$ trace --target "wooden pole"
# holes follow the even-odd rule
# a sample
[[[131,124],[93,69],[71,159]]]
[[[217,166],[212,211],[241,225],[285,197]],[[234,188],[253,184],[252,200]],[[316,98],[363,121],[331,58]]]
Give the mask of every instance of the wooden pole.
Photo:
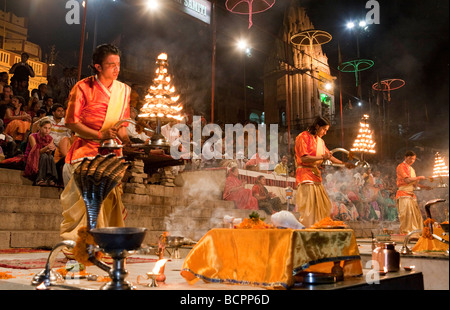
[[[83,20],[81,34],[81,38],[79,55],[78,70],[78,80],[82,79],[81,78],[81,73],[83,58],[84,42],[85,38],[85,34],[86,18],[87,12],[88,0],[84,0],[85,5],[84,7]]]

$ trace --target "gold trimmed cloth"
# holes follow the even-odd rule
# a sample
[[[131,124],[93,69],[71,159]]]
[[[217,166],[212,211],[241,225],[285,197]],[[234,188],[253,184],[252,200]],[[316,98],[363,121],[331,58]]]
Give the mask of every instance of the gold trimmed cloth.
[[[417,200],[408,196],[403,196],[396,199],[396,206],[397,206],[400,225],[400,232],[406,234],[412,231],[419,229],[423,229],[423,218],[417,203]]]
[[[308,230],[276,229],[213,229],[206,233],[189,253],[184,262],[181,273],[188,283],[193,284],[201,279],[206,282],[215,283],[248,285],[262,287],[269,289],[287,289],[295,283],[294,275],[303,270],[315,269],[330,272],[334,261],[344,261],[344,276],[362,275],[362,267],[359,252],[352,229]]]
[[[63,221],[60,227],[60,236],[65,240],[77,240],[79,227],[87,226],[86,205],[72,177],[61,194],[61,198]],[[119,184],[111,192],[103,202],[101,206],[97,221],[97,227],[124,227],[125,225],[124,220],[127,214],[126,209],[121,200],[122,188]]]
[[[332,204],[328,196],[324,187],[321,183],[301,183],[297,189],[296,196],[296,200],[297,210],[300,214],[300,217],[299,221],[306,227],[311,227],[315,223],[331,215]]]

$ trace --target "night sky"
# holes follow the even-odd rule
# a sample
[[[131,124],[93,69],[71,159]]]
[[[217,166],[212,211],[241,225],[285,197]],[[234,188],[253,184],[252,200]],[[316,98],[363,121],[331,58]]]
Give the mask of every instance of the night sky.
[[[378,79],[401,79],[406,82],[405,86],[392,93],[392,112],[400,117],[408,104],[413,132],[425,130],[444,136],[448,147],[449,65],[448,55],[449,21],[449,0],[420,1],[380,0],[380,25],[369,25],[368,31],[359,35],[360,58],[373,60],[376,64],[369,70],[362,72],[363,97]],[[85,43],[85,57],[89,60],[93,47],[94,7],[99,6],[97,43],[112,42],[122,33],[122,44],[134,44],[137,50],[144,50],[153,58],[164,49],[176,59],[173,65],[182,66],[184,62],[191,64],[192,70],[205,70],[210,73],[210,60],[211,38],[209,26],[173,11],[156,14],[145,11],[142,0],[88,0],[91,9],[88,13],[87,28],[88,36]],[[274,6],[267,11],[253,16],[253,27],[249,29],[247,16],[228,13],[224,7],[225,0],[218,0],[217,17],[217,78],[219,83],[222,76],[240,77],[242,69],[236,60],[238,56],[235,47],[236,40],[242,36],[249,37],[254,50],[248,64],[248,75],[249,83],[254,79],[256,85],[260,81],[264,60],[282,24],[283,14],[290,0],[277,0]],[[49,52],[50,46],[55,45],[58,52],[58,63],[63,66],[76,66],[80,42],[81,25],[67,25],[64,18],[67,12],[65,0],[0,0],[3,10],[6,1],[6,10],[28,18],[29,40],[40,45],[43,50],[43,56]],[[356,58],[356,37],[345,28],[347,21],[364,18],[367,12],[365,0],[300,0],[315,28],[329,32],[334,39],[322,47],[328,58],[332,75],[338,76],[338,43],[345,62]],[[351,99],[357,95],[352,87],[355,78],[352,73],[342,74],[345,96]],[[425,108],[428,112],[428,119],[425,113]]]

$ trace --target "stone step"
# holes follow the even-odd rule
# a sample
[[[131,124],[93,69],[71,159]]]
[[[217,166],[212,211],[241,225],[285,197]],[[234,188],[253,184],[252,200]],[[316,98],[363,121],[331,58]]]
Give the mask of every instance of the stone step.
[[[61,214],[28,213],[20,213],[0,212],[0,230],[28,231],[32,230],[53,231],[58,231],[63,218]]]
[[[24,185],[32,185],[32,181],[22,176],[23,172],[24,171],[11,169],[0,168],[0,183],[6,183]]]
[[[0,197],[17,197],[40,198],[50,198],[59,199],[62,189],[54,187],[42,187],[36,186],[15,184],[5,183],[0,183]]]
[[[52,248],[56,244],[62,240],[59,235],[59,231],[33,230],[29,231],[17,231],[13,230],[9,231],[4,231],[0,230],[0,248],[4,249],[7,248]]]
[[[61,204],[59,199],[47,198],[39,198],[17,197],[0,197],[1,201],[0,208],[0,212],[8,213],[32,213],[55,214],[61,214],[62,210]]]

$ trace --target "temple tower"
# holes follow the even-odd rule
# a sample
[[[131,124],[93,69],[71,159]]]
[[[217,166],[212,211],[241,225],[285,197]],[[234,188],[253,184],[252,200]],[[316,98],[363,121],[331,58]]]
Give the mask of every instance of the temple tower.
[[[292,38],[300,33],[313,31],[314,27],[306,13],[305,9],[299,6],[297,1],[292,1],[288,9],[285,13],[283,24],[278,37],[269,56],[266,61],[264,69],[264,107],[266,123],[276,123],[287,126],[288,122],[296,128],[301,128],[311,123],[315,116],[322,115],[332,119],[335,112],[335,103],[333,82],[336,78],[331,76],[327,57],[324,53],[320,44],[309,45],[297,44],[292,44]]]

